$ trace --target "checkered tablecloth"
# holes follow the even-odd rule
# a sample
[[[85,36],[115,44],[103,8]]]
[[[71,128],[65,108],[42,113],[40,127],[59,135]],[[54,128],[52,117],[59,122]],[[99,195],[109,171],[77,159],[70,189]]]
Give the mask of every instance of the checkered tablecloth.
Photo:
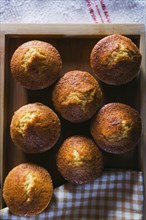
[[[134,171],[118,171],[115,170],[111,171],[105,171],[101,177],[96,179],[92,184],[75,185],[68,183],[55,189],[53,195],[52,199],[50,204],[46,210],[40,214],[36,216],[26,217],[20,217],[10,214],[8,208],[1,210],[0,215],[0,220],[40,220],[44,219],[45,220],[94,220],[141,220],[143,213],[143,183],[142,172]]]

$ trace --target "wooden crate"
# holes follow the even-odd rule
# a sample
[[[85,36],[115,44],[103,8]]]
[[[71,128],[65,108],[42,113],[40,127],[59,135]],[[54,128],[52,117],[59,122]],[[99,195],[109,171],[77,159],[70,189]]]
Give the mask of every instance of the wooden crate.
[[[56,166],[55,157],[58,149],[64,138],[74,134],[84,134],[89,136],[89,121],[81,124],[72,124],[61,119],[62,121],[62,135],[55,147],[45,153],[33,155],[27,155],[13,145],[10,135],[9,128],[12,116],[18,108],[27,103],[39,101],[53,108],[51,101],[51,94],[52,86],[46,89],[39,91],[32,91],[24,89],[19,83],[14,80],[10,72],[10,60],[13,53],[16,48],[23,43],[29,40],[37,39],[49,42],[55,46],[60,52],[63,62],[62,74],[68,71],[76,69],[88,71],[88,72],[92,73],[89,62],[90,53],[96,42],[105,36],[110,34],[117,33],[128,36],[130,38],[135,42],[140,49],[142,56],[142,63],[139,77],[127,85],[115,87],[101,84],[105,98],[105,103],[113,102],[116,101],[128,104],[135,108],[139,111],[143,121],[143,131],[140,144],[132,151],[123,155],[112,155],[104,152],[105,164],[105,168],[113,168],[143,170],[145,194],[146,195],[146,122],[146,87],[145,56],[144,25],[126,24],[117,25],[89,24],[7,24],[3,24],[1,32],[0,53],[0,135],[0,170],[1,188],[2,188],[4,180],[8,172],[15,166],[23,162],[33,162],[44,166],[50,173],[53,179],[54,187],[58,186],[64,183],[64,180],[59,173]],[[2,195],[0,199],[4,206]],[[144,200],[144,207],[146,206],[146,202]],[[144,214],[146,215],[146,208],[145,207]]]

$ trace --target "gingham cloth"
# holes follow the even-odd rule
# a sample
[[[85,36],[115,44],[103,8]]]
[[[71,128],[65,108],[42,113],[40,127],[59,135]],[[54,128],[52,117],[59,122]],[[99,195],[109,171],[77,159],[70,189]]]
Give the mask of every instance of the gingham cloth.
[[[52,199],[50,204],[46,210],[40,214],[36,216],[26,217],[20,217],[10,214],[8,208],[1,210],[0,215],[0,219],[7,220],[58,220],[109,220],[141,220],[143,213],[143,182],[142,173],[137,171],[105,171],[100,178],[97,178],[93,183],[80,185],[75,185],[68,183],[55,189],[53,195]]]

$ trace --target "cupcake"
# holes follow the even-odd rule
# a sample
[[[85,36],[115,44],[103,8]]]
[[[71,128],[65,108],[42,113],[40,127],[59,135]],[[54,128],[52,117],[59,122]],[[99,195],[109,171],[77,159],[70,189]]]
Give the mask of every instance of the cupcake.
[[[26,216],[35,215],[41,213],[49,204],[52,196],[53,190],[53,186],[50,174],[47,171],[47,170],[37,165],[28,163],[24,163],[17,166],[10,171],[7,176],[4,182],[3,191],[3,197],[10,211],[11,212],[16,215],[22,216]]]
[[[100,106],[102,101],[102,93],[99,85],[95,78],[87,72],[79,71],[80,70],[75,70],[73,71],[67,72],[57,83],[54,88],[52,96],[53,103],[56,110],[60,113],[63,118],[71,122],[77,123],[85,121],[89,119],[95,114],[97,110]]]
[[[94,142],[89,138],[82,136],[73,136],[66,139],[61,146],[57,155],[57,163],[58,169],[64,178],[70,182],[76,184],[80,184],[87,183],[92,181],[96,178],[101,175],[103,168],[103,159],[102,154]]]
[[[48,107],[40,103],[31,103],[33,104],[28,104],[23,106],[15,112],[12,118],[11,124],[10,127],[10,132],[12,140],[16,146],[17,146],[25,152],[28,153],[38,153],[46,151],[54,146],[59,138],[61,129],[60,122],[59,118],[58,117],[53,110],[52,110]]]
[[[50,44],[46,42],[35,40],[31,41],[29,41],[23,44],[17,48],[12,57],[10,65],[12,74],[17,81],[21,83],[21,85],[28,89],[34,90],[46,88],[47,87],[54,83],[60,76],[60,72],[62,67],[62,61],[59,53],[55,47]]]
[[[106,37],[100,40],[94,47],[91,53],[90,57],[90,61],[91,67],[93,70],[98,79],[107,84],[114,85],[120,85],[125,84],[133,80],[137,75],[141,62],[141,55],[138,48],[137,47],[130,39],[124,36],[118,34],[114,34]]]
[[[107,152],[115,154],[120,154],[125,153],[133,149],[137,144],[140,139],[142,127],[141,123],[141,119],[138,112],[136,110],[125,104],[119,103],[109,103],[102,107],[100,110],[91,121],[91,133],[95,141],[101,149],[102,149]]]

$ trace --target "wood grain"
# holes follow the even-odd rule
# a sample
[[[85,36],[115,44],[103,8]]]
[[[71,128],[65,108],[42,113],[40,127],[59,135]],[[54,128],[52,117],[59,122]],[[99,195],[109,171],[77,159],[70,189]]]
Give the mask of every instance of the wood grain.
[[[104,103],[115,102],[120,102],[128,104],[137,109],[140,113],[143,120],[143,133],[141,139],[141,143],[132,151],[123,155],[112,155],[104,152],[105,164],[105,168],[109,169],[113,168],[122,169],[131,169],[142,170],[144,175],[144,185],[146,190],[146,183],[145,179],[146,173],[146,119],[145,115],[146,109],[146,95],[145,86],[146,85],[145,60],[144,25],[100,25],[62,24],[59,25],[55,24],[43,25],[45,24],[8,24],[6,25],[2,25],[0,49],[0,59],[1,63],[0,68],[0,144],[0,167],[1,187],[8,172],[16,165],[27,161],[39,164],[45,167],[50,173],[53,179],[54,187],[57,187],[65,182],[59,173],[57,169],[55,160],[58,149],[65,138],[74,134],[82,134],[90,136],[89,129],[90,121],[80,124],[73,124],[64,120],[60,117],[62,124],[62,134],[58,142],[53,149],[41,154],[32,155],[24,154],[22,151],[15,147],[11,140],[9,127],[10,125],[11,119],[15,111],[24,104],[38,101],[54,109],[51,100],[51,93],[53,86],[39,91],[32,91],[24,89],[21,85],[14,80],[10,71],[10,60],[13,53],[18,46],[27,41],[36,39],[48,42],[54,45],[60,53],[63,61],[62,76],[65,72],[76,69],[88,71],[88,72],[92,73],[89,63],[89,59],[90,53],[95,43],[108,34],[117,33],[125,35],[131,38],[137,45],[140,49],[143,59],[139,77],[126,85],[117,87],[110,86],[100,83],[104,94]]]

